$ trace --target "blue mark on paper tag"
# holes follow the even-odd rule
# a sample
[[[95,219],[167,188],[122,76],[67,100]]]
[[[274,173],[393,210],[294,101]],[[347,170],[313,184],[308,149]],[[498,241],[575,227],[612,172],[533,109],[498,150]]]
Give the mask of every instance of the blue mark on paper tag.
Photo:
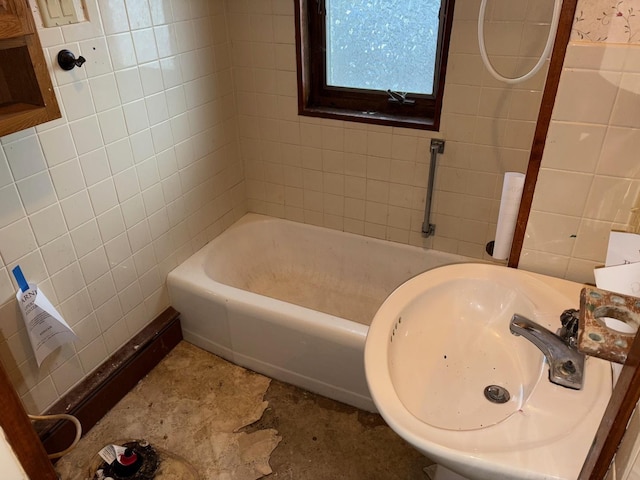
[[[29,286],[23,274],[19,265],[17,265],[12,271],[13,274],[20,289],[23,293],[29,290]]]

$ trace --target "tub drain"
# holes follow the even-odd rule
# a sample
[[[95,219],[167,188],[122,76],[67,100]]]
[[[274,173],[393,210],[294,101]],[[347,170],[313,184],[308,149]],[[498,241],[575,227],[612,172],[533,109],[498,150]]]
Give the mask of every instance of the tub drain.
[[[510,398],[509,392],[504,388],[500,386],[496,385],[490,385],[484,388],[484,395],[490,402],[498,404],[502,404],[508,402]]]

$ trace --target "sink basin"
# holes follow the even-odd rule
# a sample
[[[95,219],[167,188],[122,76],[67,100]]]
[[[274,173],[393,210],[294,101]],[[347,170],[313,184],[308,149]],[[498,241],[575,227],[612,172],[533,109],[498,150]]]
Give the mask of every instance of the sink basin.
[[[510,334],[507,326],[514,311],[531,319],[535,314],[535,307],[530,299],[520,294],[509,285],[486,281],[482,278],[456,278],[443,281],[439,276],[431,275],[429,285],[422,279],[419,286],[425,289],[420,295],[410,297],[399,314],[389,341],[388,362],[391,381],[402,403],[418,419],[432,426],[452,430],[472,430],[496,424],[519,410],[527,400],[542,375],[544,358],[539,349]],[[487,386],[497,386],[508,391],[511,397],[503,403],[493,403],[486,400],[484,393]],[[426,369],[413,367],[418,357]]]
[[[365,350],[365,370],[372,397],[378,409],[392,429],[428,457],[452,471],[471,479],[576,479],[611,394],[610,363],[594,358],[586,358],[584,388],[577,392],[548,382],[548,367],[541,352],[528,340],[510,334],[509,321],[514,313],[518,313],[553,331],[559,329],[562,310],[578,307],[581,284],[489,264],[457,264],[430,270],[406,282],[390,295],[377,312],[369,330]]]

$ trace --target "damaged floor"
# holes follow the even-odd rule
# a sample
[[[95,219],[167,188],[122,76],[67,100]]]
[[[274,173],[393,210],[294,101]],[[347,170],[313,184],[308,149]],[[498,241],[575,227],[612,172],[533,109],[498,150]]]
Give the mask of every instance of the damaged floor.
[[[156,478],[188,478],[187,474],[177,476],[174,472],[192,470],[179,464],[188,463],[205,480],[252,480],[256,479],[280,480],[381,479],[424,480],[428,478],[422,469],[431,463],[391,431],[379,416],[325,398],[268,378],[229,363],[186,342],[182,342],[87,434],[73,451],[61,459],[55,467],[63,480],[89,480],[100,461],[96,454],[104,445],[138,439],[145,439],[158,449],[165,462],[165,471],[159,470]]]

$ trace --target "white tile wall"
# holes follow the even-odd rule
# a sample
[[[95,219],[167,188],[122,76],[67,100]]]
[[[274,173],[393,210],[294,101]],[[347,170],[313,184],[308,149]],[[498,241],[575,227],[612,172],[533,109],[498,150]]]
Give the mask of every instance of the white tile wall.
[[[640,132],[637,117],[637,100],[640,89],[640,78],[635,72],[640,49],[633,45],[575,43],[569,46],[536,189],[520,262],[521,268],[588,283],[594,283],[593,268],[604,263],[609,233],[612,229],[632,229],[629,223],[640,198],[640,165],[637,154],[640,143]]]
[[[239,115],[240,147],[245,165],[249,210],[415,245],[425,245],[478,258],[485,258],[484,244],[493,239],[503,172],[511,170],[525,171],[545,77],[544,71],[528,82],[515,87],[506,87],[492,79],[481,64],[476,38],[479,1],[458,2],[455,10],[441,130],[429,132],[297,116],[293,2],[286,0],[274,2],[247,2],[228,0],[226,4],[231,35],[236,94]],[[494,4],[487,14],[487,47],[496,65],[508,76],[521,72],[525,65],[517,61],[518,55],[535,56],[541,51],[540,40],[546,38],[544,22],[551,18],[549,8],[554,2],[542,2],[548,16],[505,1]],[[420,235],[428,174],[429,144],[431,137],[445,139],[447,143],[436,178],[433,221],[436,225],[436,237],[426,240]],[[529,28],[532,22],[542,23],[542,32]]]
[[[0,139],[0,356],[29,412],[40,413],[94,369],[168,305],[164,282],[166,273],[246,211],[241,161],[237,146],[237,132],[223,0],[197,0],[173,2],[166,0],[87,0],[89,23],[39,30],[48,58],[55,58],[59,50],[66,47],[88,59],[84,66],[67,73],[51,63],[49,67],[64,118]],[[28,279],[37,282],[75,330],[80,340],[53,353],[38,370],[14,298],[16,287],[9,270],[19,263]]]

